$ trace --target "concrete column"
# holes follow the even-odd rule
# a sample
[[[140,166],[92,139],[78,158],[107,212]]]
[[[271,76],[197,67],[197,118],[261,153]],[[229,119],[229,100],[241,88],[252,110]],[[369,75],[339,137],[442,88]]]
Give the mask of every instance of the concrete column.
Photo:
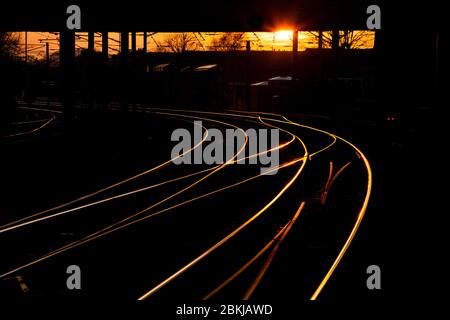
[[[108,32],[103,32],[102,35],[102,54],[106,61],[108,59],[108,55],[109,47],[108,49],[109,41],[108,36]]]
[[[298,76],[298,30],[294,30],[293,33],[292,55],[292,79],[295,80]]]
[[[95,34],[92,30],[88,32],[88,55],[89,59],[88,66],[88,70],[86,75],[87,77],[88,88],[87,89],[88,105],[89,109],[92,109],[94,104],[94,96],[95,88],[94,90],[95,83],[93,79],[94,77],[94,63],[95,41]]]
[[[88,34],[88,50],[90,55],[92,55],[95,50],[95,33],[93,31],[89,31]]]
[[[129,80],[129,66],[128,62],[129,48],[129,32],[121,32],[120,37],[120,73],[121,95],[121,106],[123,111],[127,111],[129,106],[129,97],[130,93],[129,91],[130,87]]]
[[[143,48],[144,54],[147,53],[147,32],[144,32],[143,35]]]
[[[61,97],[63,106],[64,118],[66,123],[70,123],[72,119],[73,115],[74,98],[75,72],[75,35],[74,31],[66,30],[60,32],[60,65],[62,74],[62,84],[61,82],[62,90],[62,97]]]
[[[339,48],[339,31],[337,30],[333,30],[332,33],[332,49],[334,50],[338,50]]]
[[[102,32],[102,63],[101,80],[99,85],[99,89],[100,94],[99,95],[102,102],[103,109],[107,109],[109,104],[108,97],[110,88],[109,84],[111,79],[108,76],[108,61],[109,45],[108,32]]]
[[[129,49],[129,36],[128,32],[121,32],[120,35],[120,53],[122,57],[124,57],[128,55]]]
[[[251,99],[250,94],[251,96],[250,87],[250,61],[251,47],[251,43],[250,41],[246,41],[246,52],[245,73],[245,103],[247,110],[251,110]]]
[[[132,54],[135,54],[136,52],[136,32],[131,32],[131,50]]]
[[[323,31],[319,31],[318,47],[318,49],[323,49]]]
[[[298,69],[298,62],[299,58],[298,47],[298,30],[294,30],[293,32],[292,47],[292,70],[291,75],[292,79],[291,96],[290,101],[292,105],[291,108],[297,106],[298,97],[297,84],[297,79],[299,78]]]

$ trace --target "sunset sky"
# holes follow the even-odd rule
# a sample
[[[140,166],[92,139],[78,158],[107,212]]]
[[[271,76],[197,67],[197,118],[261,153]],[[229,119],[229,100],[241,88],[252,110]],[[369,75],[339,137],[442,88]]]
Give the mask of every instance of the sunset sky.
[[[251,49],[261,51],[286,51],[291,50],[292,42],[292,31],[288,30],[282,30],[275,32],[247,32],[242,35],[242,49],[245,49],[245,41],[251,41]],[[34,59],[41,59],[45,58],[46,50],[46,43],[49,43],[50,54],[57,52],[59,50],[58,33],[38,32],[28,32],[28,56]],[[224,33],[210,32],[197,32],[195,33],[190,33],[195,49],[202,51],[214,50],[214,40],[221,37]],[[167,39],[174,36],[174,33],[156,33],[148,32],[147,44],[149,52],[163,51],[167,51],[166,43]],[[317,40],[315,36],[308,32],[299,32],[299,50],[303,51],[309,48],[317,48]],[[120,46],[120,37],[118,33],[109,33],[109,55],[117,54]],[[359,48],[372,48],[374,41],[374,34],[368,31],[364,31],[364,36]],[[76,33],[76,47],[79,49],[87,48],[87,33]],[[143,32],[137,33],[137,49],[143,48]],[[96,32],[95,41],[95,49],[101,51],[101,35]],[[20,43],[25,56],[25,32],[20,32]]]

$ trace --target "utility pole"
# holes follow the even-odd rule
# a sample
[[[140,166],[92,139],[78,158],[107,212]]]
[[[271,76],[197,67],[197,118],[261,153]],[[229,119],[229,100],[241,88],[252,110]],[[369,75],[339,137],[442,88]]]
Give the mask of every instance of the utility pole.
[[[46,42],[46,61],[47,71],[49,68],[50,63],[49,56],[49,42]]]

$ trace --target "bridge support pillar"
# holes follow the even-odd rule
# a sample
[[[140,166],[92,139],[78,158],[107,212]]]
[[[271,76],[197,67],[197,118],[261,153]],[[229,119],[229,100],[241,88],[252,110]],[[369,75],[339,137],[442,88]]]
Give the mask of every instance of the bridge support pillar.
[[[66,123],[70,123],[73,117],[74,97],[75,73],[75,35],[74,31],[69,30],[65,30],[60,33],[60,65],[62,73],[62,84],[61,82],[62,90],[62,94],[61,101],[62,99],[64,118]]]
[[[121,95],[120,99],[121,101],[121,106],[123,111],[128,111],[129,105],[129,75],[128,65],[129,63],[129,32],[121,32],[120,35],[120,73]]]

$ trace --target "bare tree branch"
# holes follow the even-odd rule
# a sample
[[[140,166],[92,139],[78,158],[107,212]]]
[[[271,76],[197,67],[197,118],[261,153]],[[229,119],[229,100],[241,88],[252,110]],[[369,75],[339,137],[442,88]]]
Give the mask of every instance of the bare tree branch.
[[[367,48],[373,39],[373,32],[364,30],[362,31],[346,30],[339,33],[339,46],[344,49],[356,49]],[[323,48],[332,48],[332,32],[327,31],[322,33]],[[319,36],[319,32],[308,32],[308,34],[314,37],[318,42]]]
[[[221,35],[217,38],[214,38],[212,42],[212,49],[216,51],[233,51],[240,50],[242,47],[243,37],[244,33],[238,33],[228,32]]]
[[[0,32],[0,56],[9,57],[14,57],[19,55],[20,51],[19,42],[20,38],[19,34],[17,34],[9,32]]]
[[[166,48],[171,52],[178,53],[182,53],[188,51],[196,50],[198,47],[198,42],[196,38],[193,34],[189,33],[179,33],[175,34],[171,34],[167,39],[166,37],[165,44]]]

